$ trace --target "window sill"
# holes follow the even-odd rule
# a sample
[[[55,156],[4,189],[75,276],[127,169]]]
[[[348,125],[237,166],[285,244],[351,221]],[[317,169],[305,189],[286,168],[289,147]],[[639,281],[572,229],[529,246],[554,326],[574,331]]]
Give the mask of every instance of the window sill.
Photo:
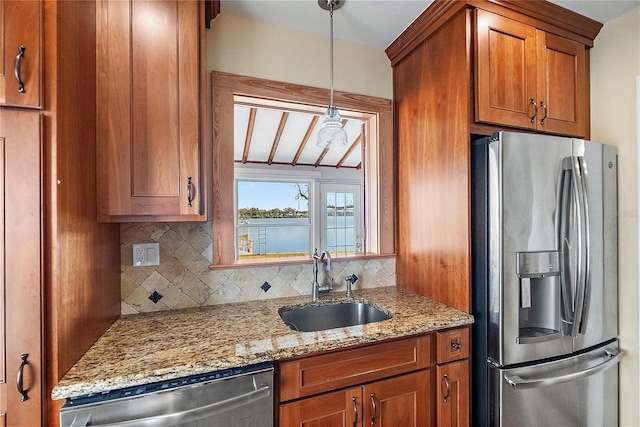
[[[229,269],[248,268],[264,267],[301,264],[308,264],[312,263],[312,259],[309,255],[304,257],[293,257],[284,259],[280,258],[274,258],[258,260],[254,260],[236,261],[235,263],[228,265],[210,265],[209,270]],[[395,258],[397,254],[361,254],[350,256],[332,257],[332,262],[345,262],[362,260],[379,259]]]

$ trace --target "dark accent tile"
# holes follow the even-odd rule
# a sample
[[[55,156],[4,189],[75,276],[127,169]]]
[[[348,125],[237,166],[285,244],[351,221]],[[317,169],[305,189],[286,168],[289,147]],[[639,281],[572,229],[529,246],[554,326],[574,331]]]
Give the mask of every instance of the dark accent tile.
[[[261,285],[261,289],[265,292],[267,292],[271,287],[271,285],[267,282],[266,281]]]
[[[148,298],[155,304],[157,304],[163,297],[163,295],[162,295],[156,291],[154,291]]]

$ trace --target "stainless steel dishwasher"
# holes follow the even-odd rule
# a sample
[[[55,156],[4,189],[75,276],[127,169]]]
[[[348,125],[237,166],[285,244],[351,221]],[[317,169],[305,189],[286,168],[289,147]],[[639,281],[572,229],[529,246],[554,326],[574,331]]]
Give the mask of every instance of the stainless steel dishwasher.
[[[266,363],[247,367],[230,369],[206,374],[166,381],[135,387],[83,396],[67,400],[60,412],[61,427],[74,427],[95,426],[106,427],[127,426],[146,427],[173,426],[196,427],[265,427],[273,425],[273,365]]]

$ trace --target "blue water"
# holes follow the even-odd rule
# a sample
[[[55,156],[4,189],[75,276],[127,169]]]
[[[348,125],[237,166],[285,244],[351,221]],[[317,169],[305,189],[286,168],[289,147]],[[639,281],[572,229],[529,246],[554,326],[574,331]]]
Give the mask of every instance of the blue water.
[[[254,253],[306,252],[309,250],[310,234],[309,220],[305,218],[261,218],[259,219],[250,219],[246,226],[238,225],[238,233],[246,233],[248,228],[250,237],[253,241]],[[327,236],[325,247],[348,245],[354,245],[353,217],[333,216],[327,216],[327,227],[330,231]],[[260,244],[259,233],[260,228],[265,232],[266,248],[264,244]],[[341,228],[346,226],[350,228]]]

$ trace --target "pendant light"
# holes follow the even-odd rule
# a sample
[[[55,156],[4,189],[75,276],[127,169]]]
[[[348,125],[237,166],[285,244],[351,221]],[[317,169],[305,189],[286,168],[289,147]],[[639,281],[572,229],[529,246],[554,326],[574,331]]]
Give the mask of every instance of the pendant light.
[[[334,104],[333,91],[333,11],[338,9],[343,5],[345,0],[318,0],[318,3],[321,8],[330,12],[330,103],[323,117],[323,120],[316,144],[318,147],[329,149],[333,147],[343,147],[347,145],[347,135],[342,126],[340,114]]]

